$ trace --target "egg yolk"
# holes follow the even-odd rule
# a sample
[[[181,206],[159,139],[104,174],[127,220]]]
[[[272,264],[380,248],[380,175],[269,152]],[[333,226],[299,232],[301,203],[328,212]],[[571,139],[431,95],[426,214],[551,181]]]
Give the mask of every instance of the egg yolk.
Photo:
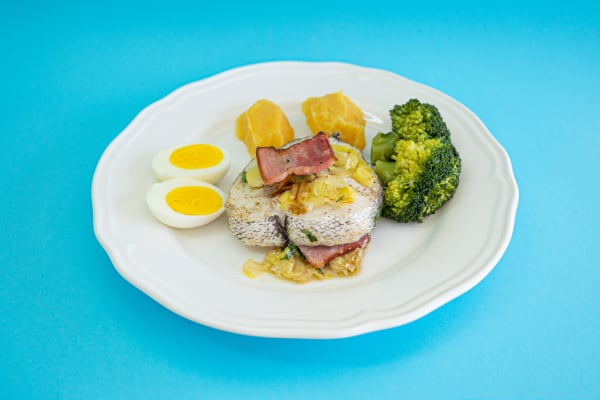
[[[219,210],[222,206],[222,199],[219,194],[209,188],[198,186],[183,186],[175,189],[169,192],[166,197],[167,204],[176,212],[187,215],[209,215]]]
[[[217,147],[205,144],[195,144],[182,147],[172,152],[170,156],[170,162],[175,166],[185,169],[195,169],[212,167],[218,165],[224,158],[222,151]]]

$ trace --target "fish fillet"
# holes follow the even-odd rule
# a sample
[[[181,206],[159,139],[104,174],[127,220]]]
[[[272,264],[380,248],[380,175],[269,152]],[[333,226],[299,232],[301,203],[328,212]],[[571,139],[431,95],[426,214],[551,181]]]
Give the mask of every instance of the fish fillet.
[[[281,210],[278,196],[271,197],[268,187],[252,188],[242,180],[243,172],[234,182],[230,190],[226,204],[226,209],[230,230],[244,245],[269,247],[274,246],[283,246],[288,240],[299,246],[333,246],[355,242],[372,231],[382,200],[382,189],[378,180],[369,187],[365,187],[350,177],[343,178],[346,185],[352,187],[355,193],[353,202],[337,205],[326,204],[301,214]],[[252,160],[244,170],[252,166],[256,161]],[[338,144],[344,144],[334,139],[329,139]]]

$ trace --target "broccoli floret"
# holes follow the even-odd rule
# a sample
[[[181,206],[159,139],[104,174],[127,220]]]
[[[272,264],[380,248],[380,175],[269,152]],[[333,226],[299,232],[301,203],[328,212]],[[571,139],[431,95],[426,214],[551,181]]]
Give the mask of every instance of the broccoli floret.
[[[398,156],[396,163],[396,169],[397,175],[385,185],[382,215],[400,222],[422,222],[426,216],[432,214],[443,204],[453,196],[458,185],[461,168],[460,158],[455,148],[449,141],[437,139],[429,139],[419,142],[408,140],[399,140],[396,145]]]
[[[392,131],[388,133],[377,133],[372,142],[371,160],[384,188],[382,216],[401,222],[422,222],[425,217],[432,214],[453,196],[458,185],[461,169],[461,158],[450,140],[450,133],[437,108],[433,105],[421,103],[414,99],[402,105],[396,105],[390,112],[392,123]]]
[[[437,107],[426,103],[422,103],[416,99],[412,99],[402,105],[396,105],[390,110],[390,114],[392,126],[392,131],[397,133],[401,139],[423,140],[424,139],[437,137],[446,139],[450,139],[450,133]]]

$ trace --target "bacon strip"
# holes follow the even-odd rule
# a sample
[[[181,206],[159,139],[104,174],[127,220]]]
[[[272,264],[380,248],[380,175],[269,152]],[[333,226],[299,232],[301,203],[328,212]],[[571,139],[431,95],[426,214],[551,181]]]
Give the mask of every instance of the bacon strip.
[[[314,136],[290,146],[291,147],[277,149],[274,147],[257,147],[256,152],[256,159],[261,176],[266,185],[271,185],[284,180],[290,175],[309,175],[323,170],[327,168],[336,160],[333,150],[325,133],[321,132]]]
[[[370,234],[366,234],[357,241],[356,242],[333,246],[325,246],[321,245],[317,246],[298,246],[298,248],[310,264],[316,268],[320,268],[336,257],[346,254],[358,248],[363,248],[367,246],[371,238]]]

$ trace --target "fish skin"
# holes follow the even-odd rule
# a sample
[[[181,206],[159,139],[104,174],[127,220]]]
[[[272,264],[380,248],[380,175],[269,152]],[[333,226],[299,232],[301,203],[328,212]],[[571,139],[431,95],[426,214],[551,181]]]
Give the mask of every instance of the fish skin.
[[[245,245],[250,246],[273,247],[282,247],[287,241],[284,231],[285,215],[280,209],[278,199],[270,196],[266,193],[267,188],[252,188],[246,183],[242,181],[242,173],[235,180],[229,192],[225,207],[231,232]]]

